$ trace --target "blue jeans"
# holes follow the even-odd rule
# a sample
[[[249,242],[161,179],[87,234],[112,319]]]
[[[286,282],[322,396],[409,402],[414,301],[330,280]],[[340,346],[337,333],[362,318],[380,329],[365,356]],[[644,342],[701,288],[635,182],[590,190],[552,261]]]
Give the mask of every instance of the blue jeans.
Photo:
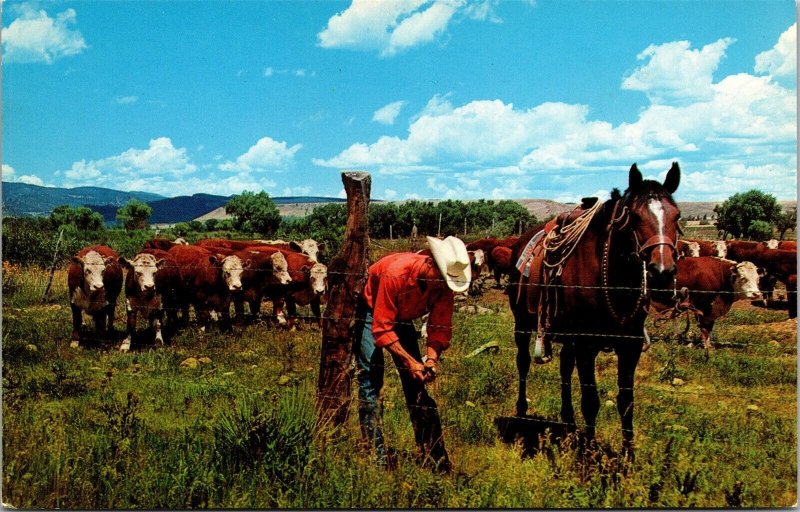
[[[373,316],[371,310],[365,308],[363,327],[355,329],[361,338],[357,340],[357,377],[359,388],[359,419],[363,437],[374,448],[379,465],[387,465],[387,459],[382,426],[382,390],[384,382],[384,357],[383,350],[376,347],[372,331]],[[395,364],[398,369],[417,444],[421,451],[423,459],[429,456],[440,470],[449,470],[450,465],[441,434],[441,424],[436,403],[428,394],[423,383],[414,380],[404,368],[403,363],[395,357]],[[394,330],[403,348],[414,358],[421,362],[420,348],[417,341],[419,336],[412,323],[396,323]]]

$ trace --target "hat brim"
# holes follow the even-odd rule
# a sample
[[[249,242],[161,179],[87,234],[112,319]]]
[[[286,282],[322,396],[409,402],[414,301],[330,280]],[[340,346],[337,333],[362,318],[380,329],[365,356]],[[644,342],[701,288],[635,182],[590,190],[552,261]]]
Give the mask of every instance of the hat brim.
[[[471,279],[471,265],[467,264],[462,272],[457,275],[448,274],[446,258],[442,255],[444,241],[428,236],[428,240],[432,255],[437,267],[444,278],[446,284],[453,292],[460,293],[465,291],[469,288]]]

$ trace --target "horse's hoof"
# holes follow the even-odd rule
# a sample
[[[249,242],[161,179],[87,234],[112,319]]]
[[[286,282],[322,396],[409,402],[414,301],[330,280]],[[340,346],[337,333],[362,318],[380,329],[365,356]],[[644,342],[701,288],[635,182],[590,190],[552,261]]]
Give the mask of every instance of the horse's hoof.
[[[536,364],[546,364],[550,362],[551,362],[552,358],[551,356],[534,356],[532,361]]]
[[[70,347],[74,349],[78,349],[80,348],[79,341],[77,340],[72,340],[70,344]]]

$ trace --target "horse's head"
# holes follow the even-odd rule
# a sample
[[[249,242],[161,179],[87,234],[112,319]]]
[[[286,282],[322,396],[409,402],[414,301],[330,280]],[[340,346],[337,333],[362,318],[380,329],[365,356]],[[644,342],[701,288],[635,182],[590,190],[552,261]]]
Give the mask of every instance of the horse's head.
[[[660,284],[667,284],[671,282],[677,270],[678,252],[675,245],[678,239],[680,211],[671,196],[678,187],[680,179],[680,170],[677,162],[673,162],[663,184],[652,180],[644,180],[635,163],[631,166],[629,177],[629,185],[622,198],[623,210],[627,208],[625,223],[627,228],[633,233],[636,249],[636,254],[640,261],[645,263],[648,279]]]

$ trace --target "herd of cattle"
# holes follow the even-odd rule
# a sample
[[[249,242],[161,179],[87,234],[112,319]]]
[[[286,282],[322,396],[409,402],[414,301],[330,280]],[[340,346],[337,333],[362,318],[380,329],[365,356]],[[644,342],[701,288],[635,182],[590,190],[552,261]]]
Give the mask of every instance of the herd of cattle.
[[[162,322],[173,332],[188,323],[190,305],[194,309],[198,322],[206,329],[212,320],[218,320],[223,331],[231,328],[231,303],[238,320],[251,321],[257,319],[264,298],[273,303],[273,319],[282,325],[291,326],[297,321],[297,305],[310,305],[315,319],[319,320],[327,289],[327,267],[318,261],[321,244],[309,239],[301,241],[208,239],[191,246],[182,240],[153,239],[145,243],[141,252],[131,259],[121,258],[109,246],[89,246],[74,256],[68,270],[68,287],[73,319],[72,347],[80,345],[83,312],[92,315],[97,333],[113,331],[115,305],[124,285],[127,316],[127,336],[119,347],[123,352],[129,350],[135,334],[139,313],[148,320],[158,343],[163,343]],[[690,312],[697,318],[705,348],[711,348],[711,333],[715,320],[727,313],[735,299],[770,299],[776,281],[783,282],[788,292],[789,317],[796,317],[796,242],[772,240],[768,242],[680,240],[677,246],[680,256],[675,286],[677,294],[652,292],[653,306],[656,311]],[[473,276],[479,276],[482,268],[488,268],[499,285],[503,275],[510,275],[514,264],[511,260],[512,248],[519,238],[509,237],[504,239],[486,238],[466,244],[473,266]],[[249,308],[249,315],[245,315],[245,302]]]
[[[195,245],[190,245],[181,240],[154,239],[145,243],[142,251],[131,259],[121,258],[110,247],[99,245],[84,248],[73,257],[68,269],[68,289],[73,321],[72,347],[80,345],[83,312],[92,315],[97,333],[113,332],[114,315],[117,299],[123,287],[123,268],[127,270],[124,282],[127,317],[127,336],[119,347],[123,351],[128,351],[136,333],[137,317],[140,312],[155,332],[155,341],[163,344],[162,322],[166,313],[166,326],[171,332],[188,323],[190,305],[194,310],[198,320],[205,329],[212,319],[219,320],[221,329],[228,330],[231,324],[230,307],[232,302],[238,318],[246,319],[243,303],[248,302],[250,318],[257,318],[263,298],[272,301],[278,323],[291,324],[294,320],[297,305],[310,305],[318,319],[327,286],[327,267],[317,261],[321,245],[310,239],[299,242],[256,240],[237,241],[220,239],[201,240]]]

